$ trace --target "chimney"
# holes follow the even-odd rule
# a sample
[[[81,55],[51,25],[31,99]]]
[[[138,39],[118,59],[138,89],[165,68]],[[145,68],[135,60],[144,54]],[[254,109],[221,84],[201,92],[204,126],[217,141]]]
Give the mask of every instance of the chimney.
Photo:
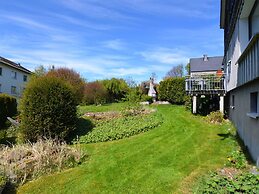
[[[208,57],[207,54],[204,54],[203,57],[203,61],[208,61]]]

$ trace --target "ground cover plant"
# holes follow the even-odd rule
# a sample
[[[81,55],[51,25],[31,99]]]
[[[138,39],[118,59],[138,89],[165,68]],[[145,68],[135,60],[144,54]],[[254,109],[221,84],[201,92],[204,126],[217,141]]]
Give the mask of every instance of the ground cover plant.
[[[198,190],[195,192],[200,193],[222,194],[227,193],[246,193],[255,194],[259,193],[259,175],[252,174],[251,172],[246,172],[244,173],[240,172],[231,176],[229,176],[223,175],[218,172],[214,172],[204,178],[202,183]]]
[[[157,112],[163,119],[163,123],[154,129],[147,132],[117,141],[106,142],[90,144],[81,144],[81,148],[89,153],[90,157],[87,162],[73,169],[49,176],[42,177],[35,181],[27,183],[18,189],[17,193],[185,193],[192,192],[192,187],[199,177],[211,170],[215,170],[223,166],[229,154],[237,145],[234,139],[227,135],[231,127],[230,123],[224,123],[221,125],[217,125],[209,123],[202,117],[193,115],[182,106],[161,105],[157,107]],[[95,107],[96,112],[102,112],[98,108],[103,110],[103,106]],[[107,109],[115,109],[112,106]],[[226,137],[222,138],[225,133]]]
[[[79,137],[79,142],[82,143],[92,143],[109,141],[121,139],[135,135],[149,130],[156,127],[160,124],[162,123],[162,119],[157,114],[153,113],[152,115],[142,115],[130,116],[112,119],[113,120],[108,120],[101,122],[97,122],[95,127],[89,133],[84,136]]]

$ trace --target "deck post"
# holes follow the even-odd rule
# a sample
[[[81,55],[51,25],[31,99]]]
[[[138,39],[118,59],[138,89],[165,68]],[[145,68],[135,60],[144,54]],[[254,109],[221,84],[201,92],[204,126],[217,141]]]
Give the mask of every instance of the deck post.
[[[197,112],[197,96],[193,96],[193,114],[196,114]]]
[[[220,101],[219,102],[220,108],[220,112],[224,114],[224,96],[220,96]]]

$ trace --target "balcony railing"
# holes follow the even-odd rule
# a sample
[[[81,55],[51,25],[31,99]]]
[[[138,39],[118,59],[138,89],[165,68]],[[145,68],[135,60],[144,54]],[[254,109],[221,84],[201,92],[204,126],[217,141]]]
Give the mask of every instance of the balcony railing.
[[[225,93],[225,78],[224,74],[220,75],[201,75],[187,76],[185,82],[185,86],[187,94],[192,95],[197,95],[216,94],[220,94],[220,95]]]
[[[239,58],[237,64],[238,62],[238,70],[237,85],[240,86],[259,77],[259,34],[257,34],[253,36],[248,45],[242,54]]]

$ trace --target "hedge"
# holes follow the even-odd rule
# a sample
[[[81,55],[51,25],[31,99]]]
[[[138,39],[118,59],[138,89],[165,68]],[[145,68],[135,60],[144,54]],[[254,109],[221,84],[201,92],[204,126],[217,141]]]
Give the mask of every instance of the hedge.
[[[43,136],[49,138],[54,138],[65,139],[71,131],[75,129],[77,119],[76,108],[76,99],[70,85],[56,77],[40,77],[29,82],[23,96],[21,100],[21,125],[22,139],[34,141],[38,138]]]
[[[6,94],[0,94],[0,128],[5,127],[5,122],[6,124],[7,117],[12,117],[16,115],[17,113],[17,103],[16,98],[13,97]]]
[[[183,78],[176,77],[174,78],[168,78],[160,82],[158,90],[158,96],[159,100],[169,101],[170,103],[175,104],[184,104],[186,96],[185,91],[185,79]]]

